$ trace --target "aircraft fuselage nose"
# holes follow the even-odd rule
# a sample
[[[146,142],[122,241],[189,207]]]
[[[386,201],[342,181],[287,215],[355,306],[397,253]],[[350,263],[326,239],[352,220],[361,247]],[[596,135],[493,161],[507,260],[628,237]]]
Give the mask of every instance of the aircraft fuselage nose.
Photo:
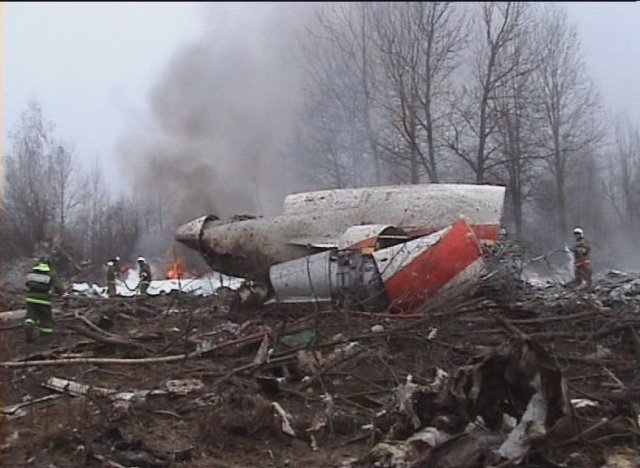
[[[208,216],[203,216],[181,226],[177,230],[175,236],[175,240],[184,244],[193,249],[200,250],[203,233],[206,226],[210,223],[218,220],[218,218],[212,215],[206,215]]]

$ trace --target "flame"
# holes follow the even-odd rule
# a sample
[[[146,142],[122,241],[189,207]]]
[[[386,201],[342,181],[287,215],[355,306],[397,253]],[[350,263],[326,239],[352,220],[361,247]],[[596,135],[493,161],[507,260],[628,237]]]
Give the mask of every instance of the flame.
[[[166,274],[167,279],[179,279],[184,277],[184,266],[181,260],[178,260],[173,263],[169,269]]]

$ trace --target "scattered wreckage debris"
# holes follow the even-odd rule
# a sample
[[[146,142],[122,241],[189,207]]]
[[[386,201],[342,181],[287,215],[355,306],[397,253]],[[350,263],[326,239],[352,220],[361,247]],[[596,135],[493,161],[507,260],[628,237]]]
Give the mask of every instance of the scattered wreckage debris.
[[[492,465],[506,462],[519,463],[528,453],[532,443],[544,438],[561,419],[569,415],[569,404],[561,372],[546,351],[534,341],[525,337],[520,337],[493,350],[486,356],[473,358],[470,363],[457,369],[444,388],[441,378],[426,386],[414,384],[408,375],[406,384],[398,389],[398,411],[401,421],[391,430],[394,435],[413,433],[408,439],[396,445],[383,441],[374,447],[366,458],[375,466],[414,466],[437,466],[474,467],[483,460]],[[506,435],[500,437],[500,431],[505,423],[505,417],[518,422]]]
[[[27,346],[19,328],[2,331],[5,440],[0,449],[8,465],[99,466],[379,466],[487,467],[526,466],[624,466],[624,461],[637,459],[640,340],[639,296],[625,291],[624,301],[610,301],[610,292],[633,282],[634,278],[613,273],[597,281],[593,293],[577,292],[560,286],[523,289],[517,299],[504,300],[489,284],[461,302],[448,302],[421,314],[402,315],[294,305],[238,306],[225,311],[213,304],[211,298],[181,295],[128,299],[68,298],[54,336]]]
[[[482,278],[485,262],[482,248],[497,242],[504,200],[505,187],[455,184],[428,184],[424,185],[377,187],[309,192],[289,195],[284,202],[284,215],[262,218],[242,216],[223,222],[212,216],[205,216],[180,227],[175,239],[200,253],[217,273],[201,276],[189,274],[184,260],[175,256],[161,274],[162,279],[152,281],[147,290],[148,295],[162,295],[176,292],[202,296],[215,294],[223,288],[237,292],[227,303],[228,311],[239,305],[262,305],[269,299],[282,303],[315,302],[356,310],[405,312],[430,304],[442,304],[475,288]],[[124,297],[138,296],[136,270],[129,269],[115,285],[116,295]],[[107,298],[106,288],[86,283],[73,283],[73,294],[98,298]]]
[[[224,221],[213,215],[204,216],[182,226],[175,232],[177,241],[201,253],[206,262],[216,271],[262,283],[274,299],[283,302],[330,302],[340,307],[382,312],[390,307],[405,312],[476,285],[483,271],[482,244],[495,242],[498,238],[506,188],[498,186],[453,184],[426,184],[329,190],[292,194],[285,197],[283,215]]]

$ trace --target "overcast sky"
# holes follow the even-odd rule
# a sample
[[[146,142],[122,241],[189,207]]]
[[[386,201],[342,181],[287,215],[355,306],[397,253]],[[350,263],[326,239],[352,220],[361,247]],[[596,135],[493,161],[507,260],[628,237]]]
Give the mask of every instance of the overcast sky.
[[[178,50],[202,34],[205,22],[216,19],[203,10],[212,6],[201,3],[18,3],[4,2],[3,7],[3,73],[4,137],[14,128],[24,107],[31,98],[41,102],[46,118],[56,123],[56,136],[75,147],[75,152],[88,164],[98,158],[113,184],[117,185],[119,167],[113,163],[115,146],[124,133],[147,115],[147,94]],[[626,114],[640,125],[640,3],[566,2],[570,20],[577,23],[589,72],[596,82],[612,114]],[[213,8],[231,8],[230,4],[216,3]],[[9,149],[5,138],[5,150]]]
[[[178,48],[199,36],[202,30],[199,14],[203,4],[185,3],[89,3],[39,3],[18,3],[4,2],[3,34],[4,62],[3,90],[5,138],[14,127],[28,101],[33,98],[40,102],[46,117],[55,123],[57,136],[75,147],[75,152],[90,164],[97,158],[112,176],[111,180],[117,184],[116,164],[111,164],[115,143],[128,128],[146,115],[147,93]],[[4,140],[7,152],[9,142]]]

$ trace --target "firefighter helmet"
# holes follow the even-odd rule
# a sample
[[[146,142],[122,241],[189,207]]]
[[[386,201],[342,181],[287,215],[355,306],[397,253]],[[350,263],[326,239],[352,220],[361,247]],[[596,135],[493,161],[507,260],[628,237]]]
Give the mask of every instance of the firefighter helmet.
[[[576,227],[573,232],[573,233],[578,235],[583,236],[583,229],[579,227]]]
[[[144,257],[140,256],[137,258],[137,262],[142,263],[146,263],[146,261]]]

